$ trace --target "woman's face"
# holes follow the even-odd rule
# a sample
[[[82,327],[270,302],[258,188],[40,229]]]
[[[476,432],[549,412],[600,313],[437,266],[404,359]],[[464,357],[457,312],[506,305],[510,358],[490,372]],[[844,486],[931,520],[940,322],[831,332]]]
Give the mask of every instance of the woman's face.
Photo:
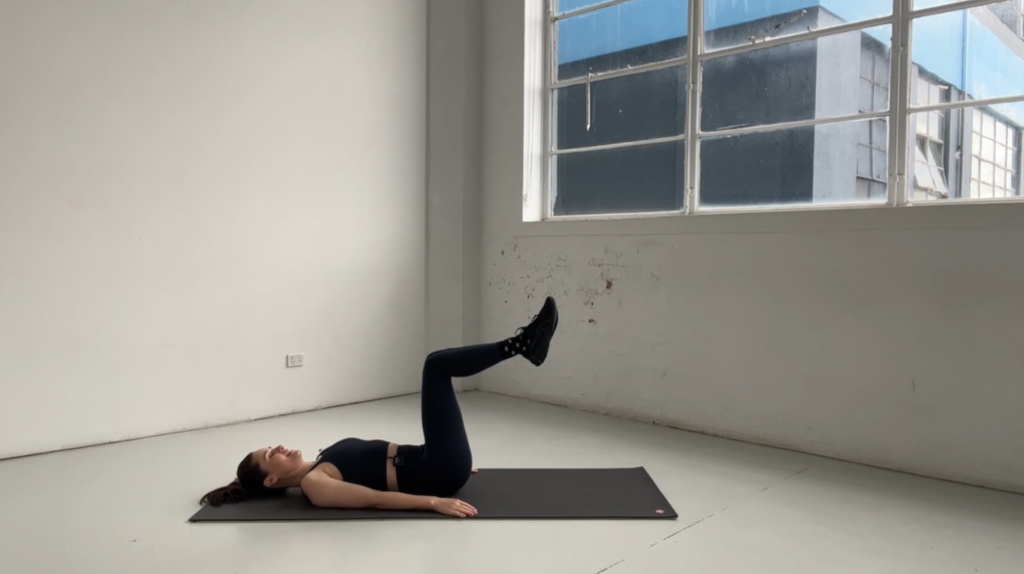
[[[253,459],[263,470],[267,475],[264,484],[268,487],[273,487],[281,478],[290,476],[296,473],[302,465],[304,461],[301,450],[291,450],[279,445],[275,447],[265,447],[252,452]]]

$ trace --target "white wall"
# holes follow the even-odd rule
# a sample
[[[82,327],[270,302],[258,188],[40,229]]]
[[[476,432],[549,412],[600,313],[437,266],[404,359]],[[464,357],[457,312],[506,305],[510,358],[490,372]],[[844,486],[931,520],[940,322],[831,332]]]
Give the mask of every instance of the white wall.
[[[482,379],[484,389],[965,482],[1024,491],[1024,354],[1021,349],[1024,315],[1024,206],[934,207],[896,210],[671,217],[639,220],[525,224],[521,222],[523,178],[523,3],[485,0],[482,330],[486,339],[503,337],[535,313],[544,294],[556,295],[562,307],[560,329],[545,367],[537,371],[524,361],[501,366]]]
[[[426,4],[404,0],[275,0],[0,0],[0,457],[134,437],[417,391],[425,330],[425,272]],[[306,352],[307,367],[285,370],[288,352]]]

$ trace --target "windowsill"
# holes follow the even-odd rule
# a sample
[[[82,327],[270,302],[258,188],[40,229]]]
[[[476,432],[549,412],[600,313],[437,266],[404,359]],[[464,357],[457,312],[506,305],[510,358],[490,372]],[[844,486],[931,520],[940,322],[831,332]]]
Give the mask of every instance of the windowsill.
[[[897,208],[884,204],[787,206],[774,209],[758,208],[723,209],[687,214],[676,212],[574,216],[565,216],[532,222],[516,221],[516,235],[522,237],[545,236],[723,234],[802,233],[820,233],[928,229],[976,229],[1024,227],[1024,198],[995,202],[983,200],[965,200],[923,203]]]

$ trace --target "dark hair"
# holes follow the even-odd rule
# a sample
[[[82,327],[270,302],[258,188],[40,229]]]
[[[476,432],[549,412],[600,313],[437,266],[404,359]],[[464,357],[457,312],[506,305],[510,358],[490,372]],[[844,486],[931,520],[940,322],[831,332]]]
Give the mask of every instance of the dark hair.
[[[208,504],[215,507],[227,503],[236,503],[251,499],[271,496],[284,493],[284,489],[278,488],[269,488],[263,483],[267,476],[263,470],[253,459],[252,453],[248,453],[238,465],[236,474],[237,478],[226,486],[215,489],[203,496],[200,500],[201,505]]]

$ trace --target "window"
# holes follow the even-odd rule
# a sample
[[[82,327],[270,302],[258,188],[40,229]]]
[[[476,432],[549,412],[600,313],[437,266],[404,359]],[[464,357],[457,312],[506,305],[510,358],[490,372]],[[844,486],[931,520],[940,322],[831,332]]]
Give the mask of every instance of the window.
[[[946,143],[949,139],[948,126],[948,110],[939,109],[916,114],[912,123],[914,130],[914,159],[911,201],[924,201],[936,199],[949,199],[949,193],[945,159]],[[913,89],[913,100],[918,107],[943,104],[948,101],[949,87],[919,76]]]
[[[1021,197],[1021,136],[1024,114],[1024,0],[1010,0],[980,6],[972,0],[808,0],[800,2],[737,2],[733,0],[528,0],[544,6],[544,75],[536,106],[543,111],[543,160],[524,200],[542,200],[540,219],[654,212],[691,214],[703,211],[873,205],[896,207],[963,200],[992,201]],[[909,45],[909,58],[893,57],[893,45]]]
[[[978,110],[973,113],[971,148],[970,198],[979,199],[1006,198],[1020,195],[1021,131],[993,115],[982,110]]]
[[[870,122],[861,122],[857,146],[857,181],[856,200],[861,201],[884,201],[886,197],[887,179],[887,160],[888,130],[884,120],[874,120]],[[868,36],[863,34],[860,62],[861,70],[859,84],[859,112],[864,113],[887,109],[890,98],[889,94],[890,70],[888,54],[884,45]]]

